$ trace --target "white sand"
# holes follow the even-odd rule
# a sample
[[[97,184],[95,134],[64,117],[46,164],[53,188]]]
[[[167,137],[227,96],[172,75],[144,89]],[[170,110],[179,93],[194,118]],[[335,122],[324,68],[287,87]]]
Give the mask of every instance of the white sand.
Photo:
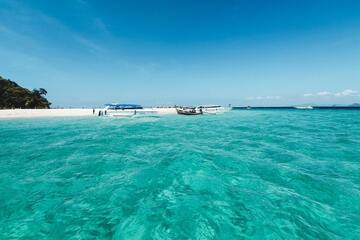
[[[45,117],[69,117],[90,116],[88,117],[94,116],[98,116],[98,111],[102,109],[95,109],[95,114],[93,114],[93,109],[84,109],[78,108],[80,109],[73,108],[75,109],[18,109],[0,110],[0,118],[22,118]],[[175,108],[145,108],[147,109],[155,111],[160,115],[171,114],[176,114]]]
[[[161,115],[172,114],[177,114],[177,112],[175,108],[173,107],[169,108],[145,108],[147,111],[147,109],[155,111],[159,114]]]

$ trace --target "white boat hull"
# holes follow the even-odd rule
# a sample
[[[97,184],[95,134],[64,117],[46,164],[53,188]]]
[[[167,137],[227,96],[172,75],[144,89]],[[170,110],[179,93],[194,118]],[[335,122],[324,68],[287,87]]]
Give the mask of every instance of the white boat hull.
[[[314,108],[311,106],[296,106],[293,108],[297,109],[304,110],[311,110]]]
[[[223,107],[219,106],[221,107],[201,107],[202,113],[205,114],[220,114],[230,111],[230,109],[228,108]]]
[[[104,110],[104,116],[115,117],[121,117],[125,118],[134,117],[138,117],[157,116],[158,114],[156,111],[144,109],[127,109],[121,110],[123,109],[119,109],[117,110]]]

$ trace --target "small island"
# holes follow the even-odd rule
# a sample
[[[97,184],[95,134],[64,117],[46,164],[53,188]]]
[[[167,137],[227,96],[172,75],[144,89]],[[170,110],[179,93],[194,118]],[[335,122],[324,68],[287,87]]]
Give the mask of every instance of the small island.
[[[4,79],[4,78],[0,76],[0,109],[12,109],[16,108],[29,109],[49,109],[51,104],[45,97],[47,91],[42,88],[30,90],[20,86],[15,82],[8,79]]]

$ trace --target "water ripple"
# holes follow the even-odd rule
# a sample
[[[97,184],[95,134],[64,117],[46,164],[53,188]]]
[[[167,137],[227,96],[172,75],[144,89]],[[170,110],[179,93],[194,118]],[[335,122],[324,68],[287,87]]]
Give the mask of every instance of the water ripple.
[[[71,118],[0,121],[0,134],[2,141],[0,155],[0,239],[330,239],[360,239],[360,147],[359,111],[295,111],[238,111],[218,116],[183,117],[179,116],[132,120],[89,118]]]

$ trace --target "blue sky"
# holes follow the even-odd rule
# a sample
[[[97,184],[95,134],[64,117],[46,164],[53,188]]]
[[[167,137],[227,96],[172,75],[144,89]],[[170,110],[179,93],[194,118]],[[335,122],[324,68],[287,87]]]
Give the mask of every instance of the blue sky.
[[[360,101],[360,1],[332,1],[328,0],[276,1],[261,0],[235,1],[171,1],[133,1],[65,0],[61,1],[39,0],[18,1],[14,0],[0,0],[0,75],[11,79],[28,88],[42,87],[48,90],[48,97],[54,106],[98,106],[108,102],[130,102],[148,105],[217,103],[239,105],[255,105],[328,104],[346,104]]]

